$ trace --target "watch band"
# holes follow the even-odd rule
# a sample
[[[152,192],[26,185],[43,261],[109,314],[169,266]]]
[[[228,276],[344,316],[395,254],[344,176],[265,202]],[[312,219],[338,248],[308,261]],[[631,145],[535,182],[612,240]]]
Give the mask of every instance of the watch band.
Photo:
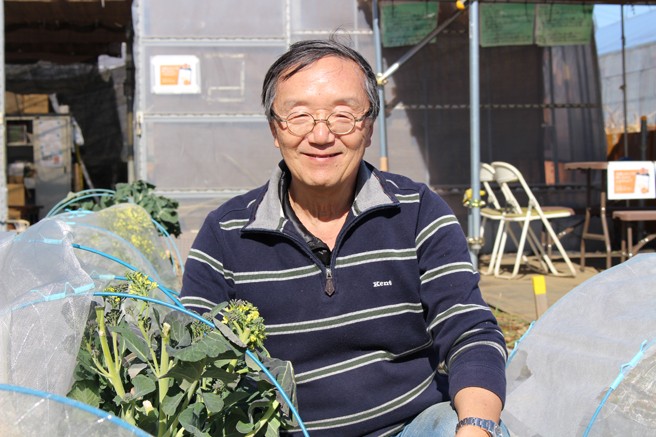
[[[466,417],[458,422],[455,430],[456,434],[460,428],[467,425],[475,426],[484,430],[492,437],[503,437],[504,435],[501,426],[492,420],[475,417]]]

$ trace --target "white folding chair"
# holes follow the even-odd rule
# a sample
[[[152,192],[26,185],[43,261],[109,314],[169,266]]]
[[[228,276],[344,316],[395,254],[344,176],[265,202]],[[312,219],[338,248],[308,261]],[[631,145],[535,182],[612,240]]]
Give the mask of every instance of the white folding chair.
[[[13,230],[17,232],[17,233],[21,233],[25,231],[30,226],[30,222],[24,219],[7,219],[7,224],[11,225]]]
[[[495,178],[495,171],[493,166],[487,163],[480,163],[480,181],[486,194],[486,205],[479,210],[482,218],[480,236],[483,238],[485,234],[485,228],[488,220],[499,222],[499,227],[503,227],[504,212],[505,212],[492,184],[496,185]],[[497,258],[497,254],[499,249],[499,238],[495,238],[492,251],[487,269],[479,272],[485,275],[493,274]],[[513,231],[508,227],[506,231],[510,236],[516,245],[518,245],[518,241]]]
[[[571,208],[559,206],[542,207],[539,203],[519,170],[510,164],[503,162],[493,162],[495,179],[504,197],[506,205],[497,234],[495,241],[496,251],[496,259],[492,260],[495,276],[513,278],[517,276],[524,254],[524,249],[527,242],[540,263],[543,270],[557,276],[576,276],[576,271],[557,234],[551,225],[550,220],[573,216],[574,212]],[[517,253],[512,272],[509,276],[502,274],[500,270],[501,262],[511,223],[518,223],[521,227],[521,233],[517,246]],[[541,241],[535,234],[530,225],[536,221],[540,221],[548,242],[554,244],[567,266],[569,272],[561,272],[557,270],[551,258],[551,250],[545,250]],[[522,205],[514,194],[509,184],[514,184],[520,188],[527,200],[526,204]]]

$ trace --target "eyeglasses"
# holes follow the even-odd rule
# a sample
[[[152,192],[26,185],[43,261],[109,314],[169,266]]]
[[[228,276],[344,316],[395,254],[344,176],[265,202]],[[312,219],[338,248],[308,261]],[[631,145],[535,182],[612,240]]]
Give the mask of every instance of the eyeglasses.
[[[303,137],[312,132],[317,123],[324,122],[330,131],[336,135],[346,135],[350,133],[355,129],[356,123],[361,121],[369,116],[369,111],[359,118],[356,118],[354,114],[342,111],[333,113],[324,119],[318,119],[305,112],[296,112],[292,113],[285,119],[283,119],[273,112],[274,117],[278,122],[286,124],[286,128],[294,135]]]

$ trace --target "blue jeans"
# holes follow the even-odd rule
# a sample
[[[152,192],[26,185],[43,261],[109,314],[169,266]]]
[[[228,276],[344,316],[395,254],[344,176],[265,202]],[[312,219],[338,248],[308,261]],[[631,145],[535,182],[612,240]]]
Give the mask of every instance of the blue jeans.
[[[458,418],[456,412],[452,408],[449,402],[443,402],[431,406],[414,418],[412,422],[405,426],[403,430],[393,437],[424,437],[428,436],[441,437],[453,437],[455,434],[455,429],[458,422]],[[501,426],[506,437],[509,437],[509,433],[503,422]]]

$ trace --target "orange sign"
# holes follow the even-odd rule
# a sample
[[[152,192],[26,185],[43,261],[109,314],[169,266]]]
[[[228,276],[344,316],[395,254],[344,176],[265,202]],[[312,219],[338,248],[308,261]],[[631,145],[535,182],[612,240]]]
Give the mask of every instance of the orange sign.
[[[623,199],[643,199],[656,198],[655,168],[655,163],[650,161],[610,161],[608,164],[608,199],[614,200]]]
[[[151,58],[152,74],[152,92],[156,94],[199,94],[201,90],[200,87],[200,71],[199,58],[192,55],[158,55]]]
[[[624,194],[635,193],[636,170],[616,170],[613,175],[614,179],[614,189],[615,193],[620,194]]]

